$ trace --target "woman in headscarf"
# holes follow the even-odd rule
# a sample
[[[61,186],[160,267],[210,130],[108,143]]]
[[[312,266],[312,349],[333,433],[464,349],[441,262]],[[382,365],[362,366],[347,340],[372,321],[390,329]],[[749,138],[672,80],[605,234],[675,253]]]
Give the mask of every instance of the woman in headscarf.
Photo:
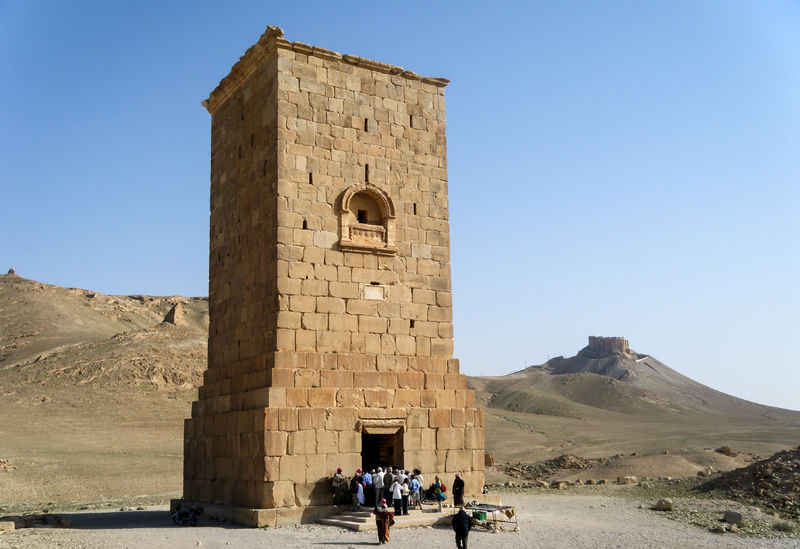
[[[378,534],[379,544],[387,543],[389,540],[389,532],[390,528],[394,523],[394,516],[388,509],[386,499],[382,498],[375,512],[376,516],[376,523]]]
[[[460,474],[456,474],[455,479],[452,486],[453,502],[453,506],[462,506],[464,503],[463,499],[465,486],[465,483]]]

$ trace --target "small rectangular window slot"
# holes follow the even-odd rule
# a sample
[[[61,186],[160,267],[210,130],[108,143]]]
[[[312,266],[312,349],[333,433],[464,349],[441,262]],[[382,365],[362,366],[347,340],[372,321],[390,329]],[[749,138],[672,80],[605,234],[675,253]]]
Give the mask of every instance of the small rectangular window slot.
[[[364,130],[365,132],[369,131],[368,128],[368,120],[366,117],[364,120]]]
[[[411,319],[413,320],[410,320],[410,328],[414,328],[415,326],[415,320]]]
[[[266,176],[267,172],[267,160],[265,160],[263,161],[262,174],[264,176]]]
[[[369,166],[367,163],[365,166],[365,182],[369,182]]]
[[[417,204],[415,203],[413,203],[413,214],[416,215],[417,215]]]
[[[367,211],[368,210],[358,210],[357,213],[357,219],[359,223],[361,223],[365,224],[368,222]]]
[[[313,174],[310,172],[309,171],[308,178],[308,182],[309,184],[313,184]]]
[[[380,283],[376,281],[372,281],[371,280],[370,285],[375,286],[379,286],[380,284]]]
[[[250,147],[253,148],[254,146],[254,137],[251,133],[250,140]]]
[[[240,144],[238,147],[238,158],[241,159],[242,155],[242,149]]]
[[[307,221],[306,219],[303,219],[302,225],[302,229],[305,230],[309,229],[308,228]]]

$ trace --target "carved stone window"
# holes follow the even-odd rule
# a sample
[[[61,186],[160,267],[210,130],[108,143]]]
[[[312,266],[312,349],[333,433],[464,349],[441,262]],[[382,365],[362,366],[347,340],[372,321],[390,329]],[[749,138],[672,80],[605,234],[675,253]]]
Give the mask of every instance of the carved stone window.
[[[341,232],[340,245],[342,250],[385,255],[392,255],[396,253],[395,234],[395,211],[394,206],[388,194],[378,187],[368,183],[351,186],[342,195],[340,210],[340,224]]]

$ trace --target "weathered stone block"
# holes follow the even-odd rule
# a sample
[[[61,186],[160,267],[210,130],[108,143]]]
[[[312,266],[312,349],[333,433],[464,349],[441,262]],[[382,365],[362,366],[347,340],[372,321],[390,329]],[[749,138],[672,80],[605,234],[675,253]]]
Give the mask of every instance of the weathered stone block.
[[[429,413],[429,428],[442,428],[451,426],[451,409],[432,409]]]
[[[264,435],[264,451],[267,456],[282,456],[286,454],[287,448],[287,433],[280,431],[267,431]]]
[[[326,420],[326,424],[325,428],[334,431],[353,430],[359,418],[358,411],[353,408],[337,408],[331,410]]]
[[[286,406],[293,407],[303,407],[308,405],[308,389],[304,388],[293,388],[286,388]]]
[[[393,407],[418,407],[420,404],[420,391],[411,389],[396,389]]]
[[[348,389],[339,389],[336,393],[336,401],[337,405],[345,407],[361,407],[365,406],[365,402],[363,389],[350,388]]]
[[[456,449],[454,450],[448,450],[446,460],[445,470],[448,472],[459,472],[472,470],[473,453],[470,450]]]
[[[288,434],[288,448],[287,453],[290,455],[296,455],[300,454],[304,455],[308,454],[312,454],[316,452],[316,435],[314,430],[309,430],[305,431],[295,431]]]
[[[277,507],[285,507],[294,505],[295,500],[294,487],[294,483],[290,481],[277,481],[273,482],[264,482],[261,495],[261,506],[270,508]]]
[[[437,431],[436,447],[438,450],[463,449],[464,441],[464,434],[463,430],[454,428],[439,428]]]
[[[365,404],[369,407],[387,408],[392,406],[394,397],[393,391],[384,389],[365,389],[364,392]]]

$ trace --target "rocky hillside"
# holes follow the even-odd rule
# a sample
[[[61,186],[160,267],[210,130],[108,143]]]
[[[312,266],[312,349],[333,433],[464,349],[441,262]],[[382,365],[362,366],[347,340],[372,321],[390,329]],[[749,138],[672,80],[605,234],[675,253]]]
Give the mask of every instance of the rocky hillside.
[[[0,277],[0,390],[4,394],[24,392],[26,388],[35,387],[37,393],[50,393],[49,388],[146,385],[156,388],[193,390],[201,383],[207,355],[208,306],[206,298],[164,297],[108,295],[88,290],[60,287],[26,279],[11,273]]]

